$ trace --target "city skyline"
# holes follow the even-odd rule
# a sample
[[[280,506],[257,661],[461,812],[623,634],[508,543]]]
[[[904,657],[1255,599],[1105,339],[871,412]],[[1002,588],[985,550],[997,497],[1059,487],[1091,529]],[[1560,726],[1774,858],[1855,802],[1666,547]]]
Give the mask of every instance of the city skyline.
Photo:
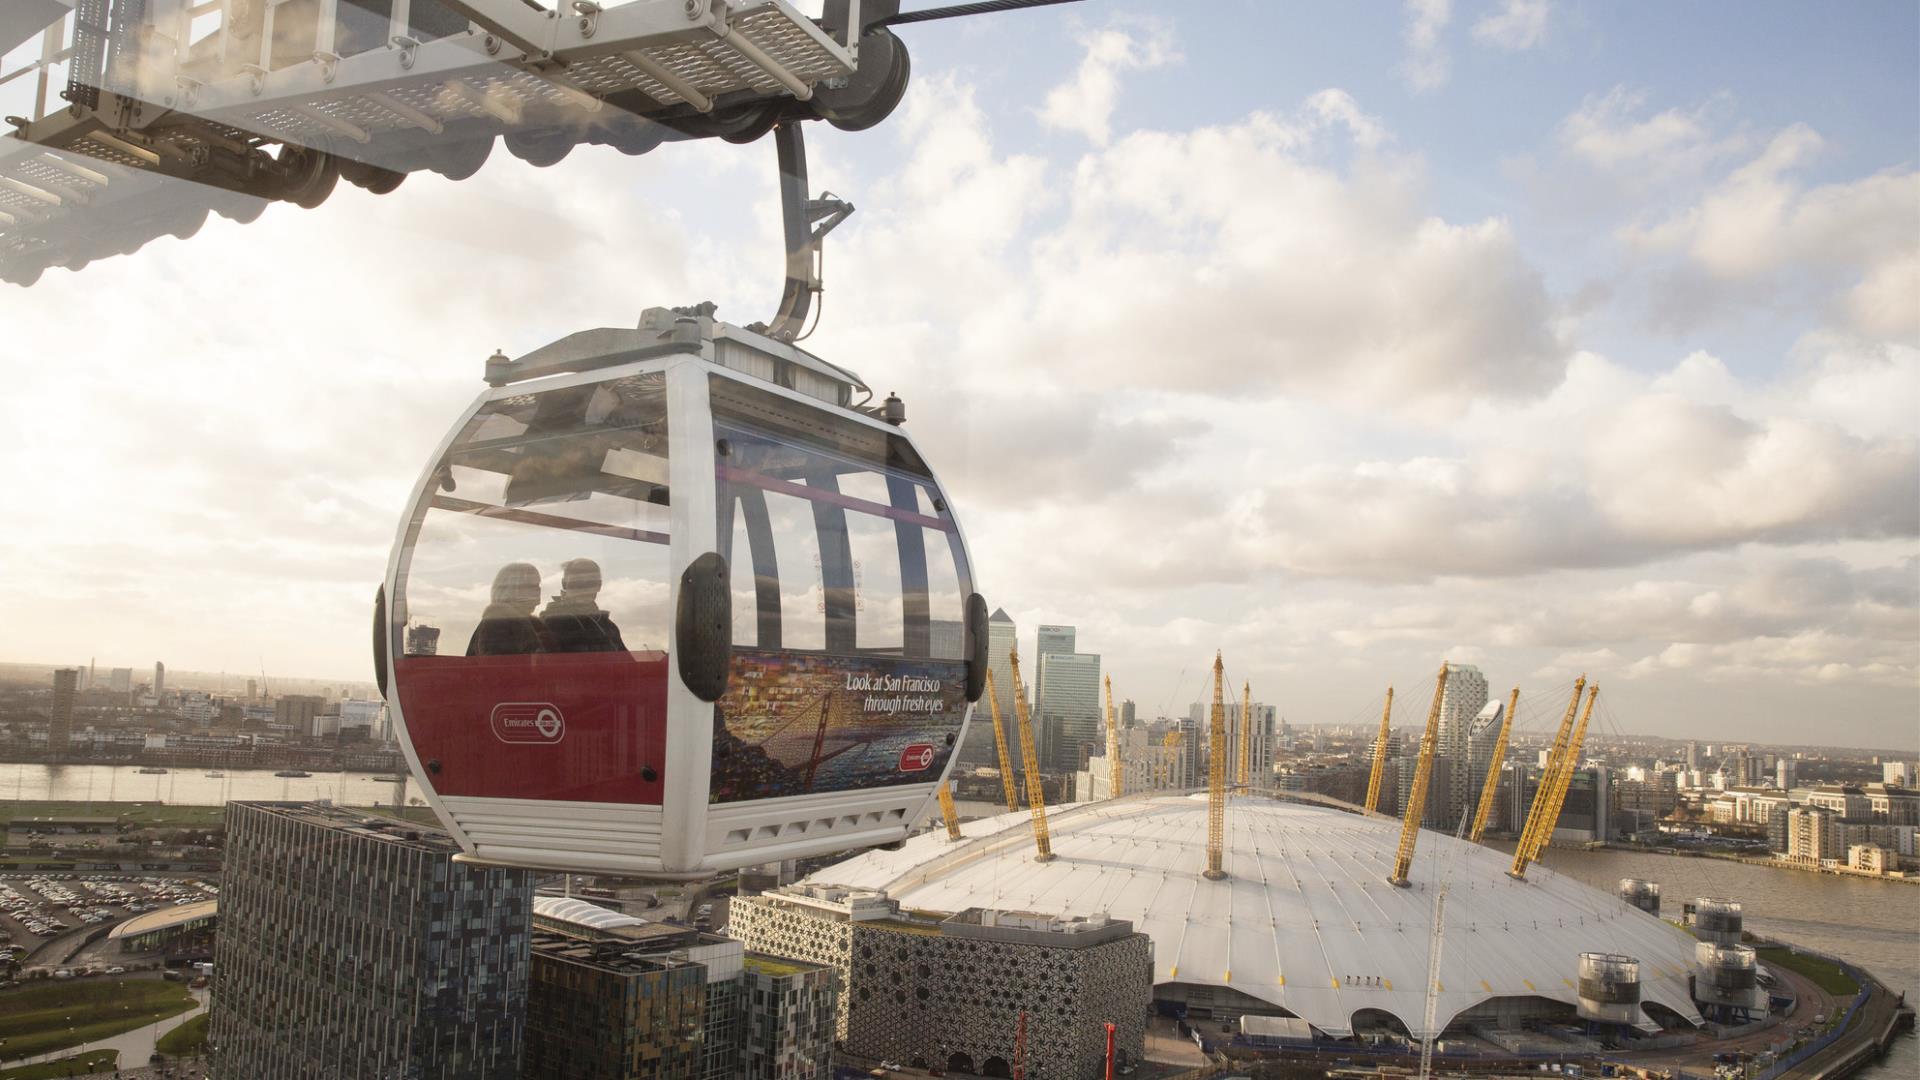
[[[1524,20],[1369,5],[1235,12],[1245,33],[1206,34],[1150,3],[1117,1],[1015,15],[912,38],[917,76],[898,115],[873,133],[815,133],[814,180],[862,205],[832,237],[832,305],[807,347],[902,395],[913,431],[966,521],[982,594],[1022,624],[1075,623],[1123,694],[1154,707],[1178,697],[1215,647],[1287,715],[1345,717],[1387,682],[1410,687],[1444,658],[1481,666],[1495,687],[1556,685],[1585,670],[1633,729],[1787,741],[1812,723],[1857,746],[1910,742],[1920,676],[1920,303],[1915,303],[1914,9],[1894,4],[1846,21],[1789,5],[1759,5],[1734,28],[1705,12],[1528,5]],[[7,348],[63,361],[26,366],[0,417],[17,436],[0,454],[25,506],[0,578],[0,654],[29,662],[167,655],[194,669],[317,671],[319,680],[370,680],[366,625],[408,489],[498,348],[514,356],[583,326],[630,326],[643,306],[711,298],[742,323],[764,312],[778,259],[768,149],[698,141],[637,158],[588,147],[547,171],[501,156],[468,182],[417,174],[390,197],[344,189],[319,211],[284,206],[9,291]],[[572,286],[527,306],[520,282],[561,279]],[[394,280],[364,268],[403,237]],[[1790,47],[1794,65],[1751,63]]]

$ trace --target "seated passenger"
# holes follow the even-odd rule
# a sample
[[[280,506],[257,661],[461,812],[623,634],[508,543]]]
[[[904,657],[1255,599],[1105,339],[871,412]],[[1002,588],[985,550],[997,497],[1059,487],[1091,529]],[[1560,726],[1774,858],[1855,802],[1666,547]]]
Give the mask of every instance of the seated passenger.
[[[608,613],[597,605],[597,595],[602,585],[601,570],[593,560],[581,558],[569,561],[563,565],[562,593],[551,600],[540,615],[551,638],[551,650],[558,652],[594,652],[627,651],[620,632]]]
[[[467,649],[468,656],[529,654],[550,651],[551,646],[546,629],[534,615],[541,593],[541,581],[537,570],[532,564],[515,562],[502,567],[493,580],[490,603],[484,610]]]

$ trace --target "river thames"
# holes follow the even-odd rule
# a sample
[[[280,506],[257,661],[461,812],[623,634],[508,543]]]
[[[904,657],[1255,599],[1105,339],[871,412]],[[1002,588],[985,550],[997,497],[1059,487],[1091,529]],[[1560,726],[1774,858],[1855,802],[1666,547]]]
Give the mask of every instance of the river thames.
[[[1682,902],[1701,895],[1741,901],[1745,925],[1750,931],[1828,953],[1867,969],[1894,991],[1906,993],[1910,1003],[1920,996],[1920,885],[1752,865],[1730,861],[1615,850],[1593,851],[1550,849],[1542,860],[1548,868],[1611,892],[1621,877],[1645,878],[1661,884],[1664,915],[1678,918]],[[1911,1080],[1920,1074],[1920,1041],[1910,1034],[1897,1040],[1883,1062],[1856,1075],[1880,1080]]]
[[[379,781],[374,774],[354,772],[315,772],[311,777],[279,777],[269,770],[230,770],[220,777],[207,776],[203,767],[173,767],[163,774],[143,774],[134,766],[82,765],[0,764],[0,799],[12,801],[117,802],[151,802],[195,806],[217,806],[233,800],[307,801],[325,799],[348,805],[390,805],[393,801],[393,783]],[[418,792],[409,785],[409,797],[418,798]]]

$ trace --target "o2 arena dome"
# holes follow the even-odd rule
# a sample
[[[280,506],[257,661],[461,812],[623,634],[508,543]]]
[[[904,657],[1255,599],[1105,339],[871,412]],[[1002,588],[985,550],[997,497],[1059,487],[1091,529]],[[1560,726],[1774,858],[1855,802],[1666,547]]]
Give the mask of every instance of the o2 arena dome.
[[[1527,1016],[1568,1013],[1577,1003],[1581,953],[1619,953],[1640,960],[1641,1028],[1703,1022],[1688,993],[1695,941],[1689,934],[1615,897],[1533,864],[1522,882],[1508,877],[1509,856],[1438,832],[1421,831],[1407,888],[1389,884],[1401,828],[1399,820],[1245,794],[1227,799],[1223,881],[1206,880],[1207,798],[1163,793],[1048,809],[1053,860],[1037,863],[1029,815],[1023,811],[965,823],[958,842],[939,829],[907,840],[899,850],[872,850],[813,874],[811,882],[883,890],[905,907],[952,911],[981,907],[1127,919],[1154,940],[1156,1000],[1182,1002],[1195,1011],[1294,1015],[1333,1038],[1395,1030],[1422,1036],[1435,895],[1443,879],[1448,888],[1435,1024],[1511,1027]]]

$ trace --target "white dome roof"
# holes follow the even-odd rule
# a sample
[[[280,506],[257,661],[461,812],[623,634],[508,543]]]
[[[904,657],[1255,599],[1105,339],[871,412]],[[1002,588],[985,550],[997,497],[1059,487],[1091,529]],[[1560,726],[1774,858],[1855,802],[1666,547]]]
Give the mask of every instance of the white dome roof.
[[[1332,1035],[1348,1035],[1359,1010],[1384,1009],[1420,1035],[1435,890],[1442,879],[1448,884],[1437,1022],[1442,1030],[1458,1013],[1492,998],[1536,996],[1574,1004],[1579,953],[1607,951],[1640,959],[1643,1001],[1659,1003],[1698,1024],[1688,985],[1693,936],[1614,897],[1535,865],[1522,883],[1508,877],[1509,855],[1442,834],[1422,831],[1406,889],[1387,884],[1399,840],[1400,821],[1248,795],[1229,799],[1223,882],[1204,879],[1207,805],[1203,796],[1160,795],[1048,808],[1053,862],[1035,863],[1028,813],[1004,814],[962,825],[963,841],[949,842],[943,829],[909,839],[901,850],[873,850],[818,872],[808,881],[883,889],[907,907],[952,911],[981,906],[1074,915],[1099,912],[1132,922],[1155,941],[1155,982],[1226,986],[1280,1006]]]

